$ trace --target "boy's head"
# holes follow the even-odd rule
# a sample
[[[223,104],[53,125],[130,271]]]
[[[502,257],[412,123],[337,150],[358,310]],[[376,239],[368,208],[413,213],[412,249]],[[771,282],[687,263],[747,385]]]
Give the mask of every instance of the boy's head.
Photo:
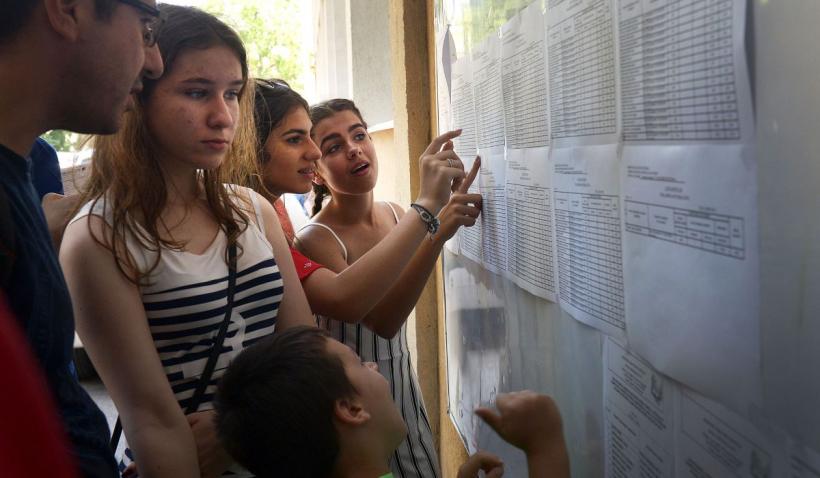
[[[330,338],[325,330],[312,327],[294,327],[267,338],[242,352],[229,367],[222,379],[216,399],[217,427],[224,445],[233,458],[257,476],[319,477],[330,476],[339,460],[352,449],[387,458],[406,435],[405,424],[392,400],[388,383],[379,373],[374,364],[363,363],[350,348]]]

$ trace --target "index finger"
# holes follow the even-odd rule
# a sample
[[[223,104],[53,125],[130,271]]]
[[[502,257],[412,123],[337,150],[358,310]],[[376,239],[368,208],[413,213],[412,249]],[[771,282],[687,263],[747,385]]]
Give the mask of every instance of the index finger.
[[[437,137],[429,144],[424,153],[425,154],[433,154],[439,152],[444,144],[454,138],[458,137],[461,133],[461,129],[451,131],[447,132]]]
[[[467,193],[470,187],[479,173],[481,164],[481,159],[479,155],[474,162],[470,171],[464,179],[459,186],[457,191],[460,193]]]

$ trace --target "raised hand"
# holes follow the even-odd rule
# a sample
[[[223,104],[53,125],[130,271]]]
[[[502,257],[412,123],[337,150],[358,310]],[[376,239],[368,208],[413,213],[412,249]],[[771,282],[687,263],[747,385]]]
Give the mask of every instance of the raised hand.
[[[500,458],[488,452],[482,451],[478,452],[470,456],[466,462],[459,468],[457,478],[479,478],[479,471],[482,470],[485,472],[485,478],[497,478],[503,476],[503,463]]]
[[[432,214],[437,215],[447,202],[451,194],[451,188],[454,182],[459,182],[465,178],[464,165],[453,149],[452,139],[458,137],[461,133],[460,129],[442,134],[433,140],[419,159],[420,165],[420,190],[416,202],[429,210]]]
[[[535,451],[551,438],[561,435],[562,431],[562,423],[560,413],[554,402],[549,396],[527,390],[523,391],[499,394],[496,399],[497,412],[489,408],[483,407],[476,409],[475,413],[500,435],[504,440],[526,452]]]
[[[470,171],[464,179],[458,182],[457,187],[438,216],[440,224],[438,232],[433,236],[433,240],[445,241],[452,237],[460,226],[469,227],[474,225],[481,211],[482,203],[482,198],[480,194],[468,193],[469,188],[477,176],[481,166],[481,158],[477,157]]]

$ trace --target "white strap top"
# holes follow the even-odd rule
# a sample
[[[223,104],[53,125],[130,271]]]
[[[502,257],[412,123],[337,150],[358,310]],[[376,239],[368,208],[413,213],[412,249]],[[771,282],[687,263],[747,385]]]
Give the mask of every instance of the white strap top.
[[[347,262],[348,256],[348,251],[345,245],[338,235],[334,232],[332,228],[322,223],[316,222],[310,222],[298,230],[297,233],[302,230],[308,227],[313,226],[318,226],[328,231],[335,239],[339,245],[342,250],[345,262]],[[398,223],[398,215],[392,203],[388,202],[384,202],[390,209],[393,215],[395,222]]]

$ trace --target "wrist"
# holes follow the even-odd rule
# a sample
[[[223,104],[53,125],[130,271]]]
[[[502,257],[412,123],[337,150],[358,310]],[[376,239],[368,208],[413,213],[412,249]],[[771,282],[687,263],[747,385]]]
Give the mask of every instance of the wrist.
[[[430,212],[433,216],[438,216],[439,213],[443,206],[434,200],[426,198],[419,196],[413,204],[418,204]]]
[[[429,234],[435,235],[439,228],[439,221],[435,214],[428,209],[422,205],[418,203],[412,203],[411,206],[412,209],[417,212],[421,220],[425,225]]]

